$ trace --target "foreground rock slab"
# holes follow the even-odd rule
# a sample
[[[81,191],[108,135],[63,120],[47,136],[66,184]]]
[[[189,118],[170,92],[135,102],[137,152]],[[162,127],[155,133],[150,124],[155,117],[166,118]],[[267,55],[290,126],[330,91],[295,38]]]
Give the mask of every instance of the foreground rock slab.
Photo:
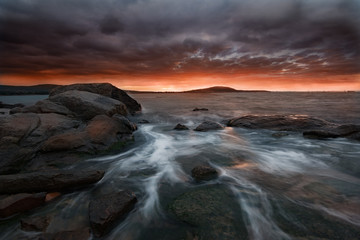
[[[220,130],[225,128],[220,124],[221,123],[210,121],[206,121],[202,123],[193,130],[198,131],[203,131],[216,130]]]
[[[90,239],[91,234],[90,233],[90,229],[88,228],[83,228],[81,229],[77,229],[69,231],[65,231],[54,233],[44,233],[40,235],[33,237],[35,238],[29,238],[32,240],[86,240]]]
[[[89,218],[91,227],[95,236],[100,237],[107,233],[111,228],[114,223],[122,218],[133,209],[137,201],[136,197],[133,192],[127,191],[123,191],[106,195],[94,200],[90,201],[89,206]]]
[[[216,169],[210,166],[202,165],[201,166],[197,166],[192,169],[191,173],[193,178],[199,181],[204,180],[210,180],[216,178],[218,175],[218,173]]]
[[[21,174],[3,175],[0,176],[0,194],[26,193],[37,192],[42,192],[61,191],[83,187],[98,182],[104,175],[104,171],[96,170],[81,171],[75,170],[51,170],[53,171],[39,172],[25,173]]]
[[[170,209],[178,219],[195,227],[196,227],[194,235],[199,235],[199,239],[248,239],[248,236],[245,224],[242,219],[240,206],[237,202],[235,196],[225,186],[219,185],[207,185],[187,192],[177,197],[170,205]]]
[[[45,203],[46,192],[42,192],[42,193],[31,194],[23,193],[13,195],[5,196],[0,197],[0,218],[3,218],[8,217],[17,213],[27,211],[40,206]]]

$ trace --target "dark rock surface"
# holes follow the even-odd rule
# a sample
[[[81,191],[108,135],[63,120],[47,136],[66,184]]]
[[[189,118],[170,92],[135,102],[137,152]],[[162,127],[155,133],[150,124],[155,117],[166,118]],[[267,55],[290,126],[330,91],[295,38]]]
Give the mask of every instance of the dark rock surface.
[[[138,123],[143,124],[151,123],[147,120],[145,119],[141,119],[143,120],[138,121]]]
[[[35,105],[23,107],[18,107],[11,110],[10,109],[10,114],[21,113],[55,113],[65,115],[72,115],[73,113],[68,109],[64,106],[45,99],[45,100],[38,101]]]
[[[228,121],[227,125],[231,127],[240,127],[254,129],[267,129],[281,131],[301,131],[326,127],[333,128],[331,127],[336,127],[336,124],[330,123],[324,120],[317,118],[310,117],[302,115],[247,115],[242,117],[234,118]]]
[[[221,123],[210,121],[206,121],[202,123],[193,130],[198,131],[203,131],[216,130],[220,130],[225,128],[220,124]]]
[[[24,105],[19,103],[17,104],[6,104],[0,101],[0,108],[8,108],[10,109],[18,107],[24,107]]]
[[[197,166],[192,169],[191,173],[193,178],[200,181],[203,180],[210,180],[216,178],[218,175],[218,173],[216,169],[210,166],[202,165],[201,166]]]
[[[33,237],[35,238],[29,238],[32,240],[86,240],[90,239],[91,236],[89,228],[80,228],[82,229],[77,229],[68,231],[64,231],[55,233],[45,233],[35,236]]]
[[[137,201],[136,197],[133,192],[127,191],[121,191],[121,192],[105,195],[93,200],[89,204],[89,218],[91,227],[95,236],[100,237],[106,233],[111,230],[112,225],[119,220],[125,217],[134,207]]]
[[[289,133],[283,132],[278,132],[271,134],[272,137],[279,138],[284,137],[289,135]]]
[[[89,120],[98,115],[103,114],[111,116],[117,113],[123,115],[127,115],[127,109],[125,105],[121,102],[117,100],[97,94],[89,92],[73,90],[69,90],[55,95],[50,96],[49,100],[56,103],[60,104],[66,107],[71,111],[78,117],[84,120]]]
[[[50,223],[51,218],[48,216],[38,216],[34,217],[30,217],[21,219],[20,223],[21,225],[21,229],[25,231],[33,231],[42,232],[46,231],[47,228]]]
[[[194,108],[193,111],[208,111],[208,109],[206,108]]]
[[[141,106],[137,101],[132,98],[124,91],[115,87],[112,85],[108,83],[94,83],[90,84],[75,84],[63,86],[58,87],[52,90],[49,95],[52,96],[68,91],[73,90],[84,91],[93,93],[97,94],[117,100],[125,104],[128,110],[131,114],[141,111]]]
[[[189,128],[188,127],[184,125],[179,123],[180,124],[177,124],[174,128],[174,130],[189,130]]]
[[[207,185],[187,192],[179,196],[170,204],[169,209],[178,219],[195,227],[195,234],[200,236],[199,239],[248,239],[248,236],[245,224],[242,219],[240,206],[237,202],[235,196],[225,186],[219,185]]]
[[[46,192],[41,193],[30,194],[26,193],[21,193],[12,195],[8,195],[0,196],[0,218],[3,218],[8,217],[17,213],[18,213],[30,210],[40,206],[45,203]]]
[[[75,170],[52,170],[54,171],[36,172],[19,174],[7,175],[0,175],[0,194],[26,193],[48,191],[62,191],[77,188],[84,187],[97,182],[103,177],[105,171],[95,170],[81,170],[83,171]]]
[[[245,116],[231,119],[228,121],[227,126],[234,127],[240,127],[254,129],[266,129],[280,131],[288,131],[303,132],[303,136],[308,138],[323,139],[331,138],[344,137],[354,139],[358,139],[358,135],[360,132],[360,125],[348,124],[341,125],[339,124],[333,123],[317,118],[307,116],[303,115],[249,115]]]

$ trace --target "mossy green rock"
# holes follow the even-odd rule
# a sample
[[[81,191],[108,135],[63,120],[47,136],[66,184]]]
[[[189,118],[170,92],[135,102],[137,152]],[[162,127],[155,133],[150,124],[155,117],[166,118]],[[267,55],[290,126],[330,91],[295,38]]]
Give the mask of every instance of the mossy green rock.
[[[232,192],[222,185],[208,185],[192,190],[181,195],[174,200],[170,206],[171,211],[173,212],[178,219],[194,226],[196,235],[199,235],[199,239],[248,239],[248,235],[244,221],[243,223],[241,208]]]

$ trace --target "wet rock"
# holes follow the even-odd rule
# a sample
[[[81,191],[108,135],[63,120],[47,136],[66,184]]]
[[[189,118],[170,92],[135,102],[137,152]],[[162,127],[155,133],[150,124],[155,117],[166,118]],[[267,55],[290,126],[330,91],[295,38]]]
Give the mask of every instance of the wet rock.
[[[336,240],[349,239],[357,239],[360,234],[359,228],[341,220],[340,218],[336,218],[329,215],[326,215],[312,208],[308,208],[285,199],[278,200],[272,202],[274,208],[273,215],[274,220],[281,229],[292,237],[298,239],[332,239]]]
[[[208,111],[208,109],[206,108],[197,108],[193,109],[193,111]]]
[[[244,223],[242,217],[240,205],[238,204],[234,195],[225,186],[219,185],[207,185],[187,192],[179,196],[170,204],[169,209],[178,219],[195,227],[195,234],[200,236],[200,239],[248,239],[247,231]]]
[[[0,141],[0,174],[9,174],[16,173],[22,170],[27,163],[35,156],[36,152],[36,150],[32,148],[22,148],[15,144],[9,142],[15,141],[19,141],[18,140],[17,138],[11,139],[11,137],[7,138],[3,137]],[[5,139],[9,141],[4,141]]]
[[[331,131],[319,130],[309,130],[311,131],[307,131],[303,132],[303,136],[307,138],[314,139],[318,139],[335,138],[340,137],[340,134]]]
[[[137,201],[136,197],[133,192],[127,191],[121,191],[121,192],[105,195],[93,200],[89,204],[89,218],[91,227],[95,236],[100,237],[102,236],[110,230],[114,223],[123,218],[133,209]]]
[[[337,127],[337,125],[318,118],[315,118],[303,115],[248,115],[242,117],[234,118],[228,121],[227,125],[231,127],[240,127],[254,129],[266,129],[280,131],[302,131],[323,128],[330,128]]]
[[[88,228],[80,228],[82,229],[77,229],[69,231],[65,231],[54,233],[45,233],[35,237],[33,240],[86,240],[90,239],[91,234],[90,233],[90,229]]]
[[[27,211],[40,206],[45,203],[46,192],[41,192],[43,193],[29,194],[25,193],[21,193],[13,195],[9,195],[1,196],[0,199],[0,217],[4,218],[21,212]]]
[[[60,104],[66,107],[71,111],[78,117],[84,120],[89,120],[98,115],[104,114],[110,116],[111,116],[117,113],[123,115],[127,115],[127,110],[125,105],[121,102],[117,100],[97,94],[89,92],[73,90],[59,93],[60,94],[50,96],[50,101]]]
[[[203,180],[210,180],[216,178],[218,175],[218,173],[216,169],[210,166],[200,165],[202,166],[197,166],[192,169],[191,173],[193,178],[200,181]]]
[[[279,138],[284,137],[289,135],[289,133],[283,132],[279,132],[271,134],[272,137]]]
[[[43,172],[37,172],[17,174],[7,175],[0,175],[0,194],[25,193],[46,191],[50,192],[55,191],[62,191],[77,188],[84,187],[97,182],[103,177],[105,171],[95,170],[50,170]]]
[[[57,87],[50,92],[50,97],[67,91],[73,90],[84,91],[97,94],[117,100],[125,104],[128,110],[131,114],[141,111],[141,106],[137,101],[132,98],[124,91],[115,87],[112,85],[108,83],[92,83],[90,84],[75,84]]]
[[[220,130],[225,128],[219,123],[211,121],[206,121],[202,123],[193,130],[198,131],[203,131],[216,130]]]
[[[146,124],[150,123],[148,120],[144,119],[141,120],[137,122],[141,124]]]
[[[33,231],[42,232],[46,231],[47,228],[50,223],[51,219],[49,216],[38,216],[34,217],[30,217],[21,219],[20,223],[21,225],[21,229],[25,231]]]
[[[174,128],[174,130],[188,130],[190,129],[186,126],[179,123],[180,124],[177,124]]]
[[[10,111],[10,114],[21,113],[54,113],[64,115],[72,115],[73,113],[68,109],[64,106],[45,99],[45,100],[38,101],[35,105],[23,107],[19,107],[15,108]]]
[[[133,123],[127,118],[126,117],[119,114],[116,114],[111,117],[118,122],[117,127],[118,127],[120,132],[123,133],[131,133],[137,130],[137,127],[135,123]]]

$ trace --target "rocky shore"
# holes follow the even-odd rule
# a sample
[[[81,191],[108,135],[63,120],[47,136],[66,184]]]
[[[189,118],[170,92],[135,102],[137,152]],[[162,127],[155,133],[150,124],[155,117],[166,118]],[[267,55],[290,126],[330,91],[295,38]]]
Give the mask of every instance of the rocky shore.
[[[64,194],[92,186],[102,180],[106,173],[103,169],[77,169],[72,167],[87,158],[108,153],[113,150],[118,152],[124,144],[130,143],[134,140],[133,133],[138,127],[126,117],[141,112],[141,105],[123,91],[107,83],[100,84],[77,84],[57,87],[51,91],[48,98],[30,106],[11,106],[10,115],[0,117],[0,221],[43,206]],[[205,239],[220,239],[216,235],[225,229],[228,239],[248,239],[248,233],[245,224],[241,218],[241,209],[232,192],[216,182],[222,173],[216,167],[204,164],[195,166],[188,174],[190,179],[189,183],[195,187],[191,190],[173,197],[168,205],[167,213],[176,220],[197,228],[197,234]],[[51,233],[45,232],[51,221],[51,216],[24,217],[19,220],[19,228],[26,232],[36,232],[30,236],[25,236],[24,239],[88,239],[92,236],[100,238],[110,232],[116,223],[125,219],[128,214],[137,209],[138,198],[131,189],[125,189],[106,194],[101,194],[87,201],[88,222],[86,227]],[[336,124],[317,118],[301,115],[246,115],[218,122],[212,121],[199,122],[193,130],[199,133],[224,130],[227,126],[251,129],[266,129],[277,132],[271,134],[278,139],[294,133],[300,133],[307,138],[325,140],[323,139],[343,137],[353,140],[360,140],[360,126],[351,124]],[[174,131],[192,131],[189,127],[181,123],[174,126]],[[194,108],[195,112],[208,111],[203,108]],[[150,123],[146,119],[137,123]],[[224,200],[228,205],[224,206]]]

